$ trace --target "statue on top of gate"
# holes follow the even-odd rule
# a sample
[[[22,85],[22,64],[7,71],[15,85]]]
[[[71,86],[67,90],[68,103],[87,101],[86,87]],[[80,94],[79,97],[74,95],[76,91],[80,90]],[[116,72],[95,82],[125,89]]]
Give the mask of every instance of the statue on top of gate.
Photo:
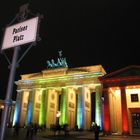
[[[62,51],[58,51],[59,55],[58,59],[57,57],[57,62],[54,61],[54,59],[49,60],[51,61],[47,60],[47,68],[67,68],[68,66],[66,60],[66,58],[63,58],[62,55]]]

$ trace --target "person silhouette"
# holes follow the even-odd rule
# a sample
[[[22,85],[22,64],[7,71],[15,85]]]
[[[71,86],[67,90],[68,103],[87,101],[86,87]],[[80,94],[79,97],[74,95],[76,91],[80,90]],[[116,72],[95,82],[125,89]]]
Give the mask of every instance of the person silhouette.
[[[19,123],[16,123],[14,127],[14,135],[18,136],[19,134],[19,126],[20,128]]]
[[[95,140],[99,140],[99,138],[100,126],[95,123],[95,132],[94,130],[95,136]]]

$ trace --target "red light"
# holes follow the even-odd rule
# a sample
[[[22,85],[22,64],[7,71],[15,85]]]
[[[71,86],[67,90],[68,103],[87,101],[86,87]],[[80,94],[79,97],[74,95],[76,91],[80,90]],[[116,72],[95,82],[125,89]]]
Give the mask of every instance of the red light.
[[[104,96],[104,104],[103,117],[103,125],[104,133],[109,133],[110,129],[110,120],[109,107],[109,98],[107,93],[105,93]]]
[[[129,132],[128,119],[127,108],[126,99],[126,95],[124,87],[121,92],[121,98],[122,112],[122,128],[123,134],[127,134]]]

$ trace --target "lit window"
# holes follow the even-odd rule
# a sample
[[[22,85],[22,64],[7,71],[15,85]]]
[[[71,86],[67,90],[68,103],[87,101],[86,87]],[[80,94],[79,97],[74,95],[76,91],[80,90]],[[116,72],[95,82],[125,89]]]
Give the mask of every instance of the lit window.
[[[131,94],[131,102],[138,102],[139,101],[138,96],[138,94]]]

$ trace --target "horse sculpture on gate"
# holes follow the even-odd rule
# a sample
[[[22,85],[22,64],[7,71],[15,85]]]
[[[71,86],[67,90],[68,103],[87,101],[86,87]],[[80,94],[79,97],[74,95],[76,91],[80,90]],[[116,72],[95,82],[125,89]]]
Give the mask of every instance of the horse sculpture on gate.
[[[51,68],[49,69],[56,68],[67,68],[68,66],[66,60],[66,58],[62,58],[62,51],[57,52],[59,53],[59,58],[57,58],[57,62],[55,63],[54,59],[51,59],[51,61],[47,60],[47,68]]]

